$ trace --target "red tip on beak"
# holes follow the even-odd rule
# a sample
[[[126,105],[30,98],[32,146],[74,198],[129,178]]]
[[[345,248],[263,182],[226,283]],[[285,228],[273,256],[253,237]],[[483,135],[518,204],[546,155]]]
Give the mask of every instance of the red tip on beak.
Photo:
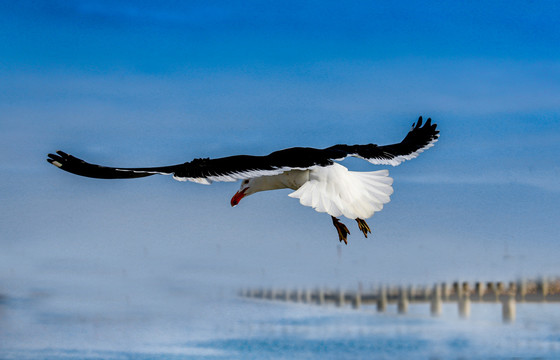
[[[243,197],[245,197],[245,193],[247,190],[247,188],[244,189],[239,191],[232,197],[231,202],[231,206],[234,207],[238,204]]]

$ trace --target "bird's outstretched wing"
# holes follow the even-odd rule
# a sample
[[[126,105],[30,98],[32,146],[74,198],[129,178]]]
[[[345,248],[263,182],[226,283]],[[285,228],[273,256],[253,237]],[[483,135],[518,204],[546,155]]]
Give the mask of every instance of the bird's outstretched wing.
[[[301,170],[330,165],[349,156],[360,157],[374,164],[389,164],[395,166],[408,159],[416,157],[419,153],[432,146],[439,136],[439,131],[436,130],[436,124],[431,124],[430,118],[423,127],[421,116],[403,141],[397,144],[380,146],[374,144],[364,145],[337,145],[324,149],[297,147],[277,151],[265,156],[240,155],[213,159],[197,159],[181,164],[159,167],[135,168],[122,168],[102,166],[89,163],[58,150],[55,154],[48,154],[48,162],[70,173],[88,177],[104,179],[121,179],[145,177],[156,174],[172,175],[177,180],[208,184],[214,181],[234,181],[263,176],[277,175],[287,171],[297,169]]]
[[[375,144],[361,145],[336,145],[327,149],[341,151],[350,156],[361,158],[368,161],[373,164],[382,165],[389,165],[396,166],[403,162],[414,158],[427,149],[433,146],[439,137],[439,131],[436,129],[437,125],[431,123],[430,117],[422,127],[422,117],[419,117],[418,121],[412,125],[412,129],[400,143],[381,146]]]
[[[106,179],[123,179],[144,177],[156,174],[171,175],[178,181],[190,181],[203,184],[209,184],[214,181],[224,181],[229,182],[263,176],[277,175],[289,170],[298,169],[306,169],[318,166],[326,166],[333,163],[330,155],[337,151],[331,151],[309,148],[291,148],[272,153],[266,156],[259,156],[241,155],[212,159],[194,159],[193,161],[175,165],[159,167],[137,168],[121,168],[102,166],[89,163],[58,150],[55,154],[48,154],[47,161],[63,170],[74,174],[93,178]]]

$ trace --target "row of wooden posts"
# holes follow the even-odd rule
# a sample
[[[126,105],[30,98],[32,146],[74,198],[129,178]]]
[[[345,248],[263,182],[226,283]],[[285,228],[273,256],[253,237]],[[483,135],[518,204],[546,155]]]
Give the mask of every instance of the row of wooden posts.
[[[504,322],[515,322],[517,302],[560,302],[560,280],[549,281],[545,279],[537,281],[526,281],[510,282],[507,286],[502,282],[475,283],[472,287],[468,282],[442,283],[427,287],[403,286],[382,286],[366,291],[360,288],[356,291],[332,290],[325,289],[287,290],[265,289],[247,289],[240,292],[241,296],[251,298],[297,302],[320,305],[333,304],[340,307],[351,304],[353,308],[358,309],[363,305],[377,305],[377,312],[384,312],[389,304],[397,304],[398,313],[406,314],[410,303],[430,303],[430,311],[433,316],[439,316],[442,312],[442,304],[446,302],[457,302],[460,317],[467,318],[471,315],[471,302],[502,303],[502,317]]]

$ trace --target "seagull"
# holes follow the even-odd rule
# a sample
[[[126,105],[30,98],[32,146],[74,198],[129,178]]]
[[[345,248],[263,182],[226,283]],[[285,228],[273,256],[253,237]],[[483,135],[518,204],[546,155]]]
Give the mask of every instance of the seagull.
[[[172,175],[175,180],[192,182],[209,185],[213,182],[234,182],[242,179],[240,188],[231,199],[231,206],[235,207],[243,198],[258,192],[286,188],[295,190],[287,196],[298,199],[302,205],[311,207],[319,212],[329,214],[337,231],[339,241],[347,244],[348,229],[338,218],[342,216],[356,221],[359,229],[366,238],[371,229],[365,221],[390,201],[393,180],[386,169],[369,172],[350,171],[338,163],[349,156],[363,159],[375,165],[389,165],[396,166],[404,161],[415,158],[425,150],[433,146],[439,137],[439,132],[429,118],[424,125],[421,116],[403,140],[399,143],[381,146],[375,144],[359,145],[349,145],[341,144],[322,149],[306,147],[296,147],[280,150],[264,156],[239,155],[213,159],[199,158],[178,165],[138,168],[110,167],[92,164],[61,151],[48,155],[48,162],[61,169],[80,176],[102,179],[122,179],[139,178],[157,174]]]

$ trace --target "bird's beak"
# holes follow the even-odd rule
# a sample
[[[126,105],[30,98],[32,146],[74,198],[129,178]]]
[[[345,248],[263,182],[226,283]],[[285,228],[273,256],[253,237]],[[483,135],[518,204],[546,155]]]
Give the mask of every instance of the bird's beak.
[[[246,192],[248,188],[246,188],[236,192],[236,194],[232,197],[231,202],[231,206],[234,207],[238,204],[243,197],[245,197],[245,192]]]

